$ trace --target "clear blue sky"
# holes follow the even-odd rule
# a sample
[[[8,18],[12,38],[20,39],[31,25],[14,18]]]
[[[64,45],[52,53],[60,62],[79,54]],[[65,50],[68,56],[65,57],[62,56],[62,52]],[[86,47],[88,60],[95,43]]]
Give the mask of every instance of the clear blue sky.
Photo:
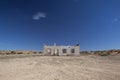
[[[0,0],[0,50],[12,49],[13,50],[41,50],[44,43],[52,45],[55,41],[58,45],[73,45],[79,43],[81,47],[81,50],[95,50],[116,49],[120,49],[120,0]]]

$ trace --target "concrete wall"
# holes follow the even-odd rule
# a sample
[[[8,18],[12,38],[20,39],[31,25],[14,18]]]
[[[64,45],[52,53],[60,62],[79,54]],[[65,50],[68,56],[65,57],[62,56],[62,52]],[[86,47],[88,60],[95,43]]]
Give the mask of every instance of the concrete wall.
[[[57,45],[50,46],[44,45],[43,49],[44,47],[43,51],[43,55],[58,55],[62,56],[67,55],[78,55],[76,56],[80,55],[80,46],[55,46]],[[66,49],[68,51],[65,53],[63,53],[63,49]],[[75,50],[75,53],[71,53],[72,48],[73,49]]]

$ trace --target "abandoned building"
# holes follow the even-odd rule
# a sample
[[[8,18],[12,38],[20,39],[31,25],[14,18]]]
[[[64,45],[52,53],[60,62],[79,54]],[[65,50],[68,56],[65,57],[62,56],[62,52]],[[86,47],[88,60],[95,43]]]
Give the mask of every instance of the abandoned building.
[[[80,45],[78,44],[74,46],[57,46],[55,42],[53,46],[47,45],[44,44],[43,49],[43,55],[50,55],[63,56],[72,55],[76,55],[76,56],[80,55]]]

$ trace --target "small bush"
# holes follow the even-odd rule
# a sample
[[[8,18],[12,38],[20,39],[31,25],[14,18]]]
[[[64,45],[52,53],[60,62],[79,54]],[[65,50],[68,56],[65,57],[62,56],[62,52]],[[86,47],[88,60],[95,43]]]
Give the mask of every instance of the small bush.
[[[37,52],[33,52],[33,54],[37,54]]]
[[[100,56],[108,56],[110,54],[106,52],[102,52],[104,53],[99,53]]]
[[[42,52],[37,52],[40,54],[42,54]]]
[[[15,51],[11,51],[11,54],[16,54]]]
[[[23,54],[23,52],[19,52],[16,54]]]

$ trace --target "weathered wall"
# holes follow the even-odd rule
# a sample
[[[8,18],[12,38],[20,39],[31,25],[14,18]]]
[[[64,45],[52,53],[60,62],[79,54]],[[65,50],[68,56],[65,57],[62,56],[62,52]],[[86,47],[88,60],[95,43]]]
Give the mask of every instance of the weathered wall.
[[[55,46],[50,46],[44,45],[43,49],[44,47],[43,51],[43,55],[62,55],[60,56],[67,55],[80,55],[80,46],[59,46],[53,45]],[[63,53],[63,49],[66,49],[68,51],[65,53]],[[71,53],[71,49],[74,49],[75,51],[75,53]]]

